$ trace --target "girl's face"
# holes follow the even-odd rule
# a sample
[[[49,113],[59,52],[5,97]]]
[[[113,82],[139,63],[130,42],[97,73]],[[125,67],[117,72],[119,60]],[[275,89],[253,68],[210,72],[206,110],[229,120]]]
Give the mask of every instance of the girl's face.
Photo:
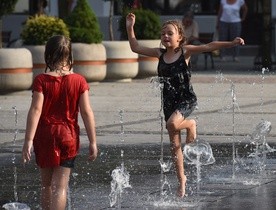
[[[161,31],[161,42],[166,48],[171,47],[171,48],[175,48],[179,47],[179,42],[180,42],[182,37],[181,36],[178,32],[178,31],[175,25],[171,24],[168,24],[164,26]]]

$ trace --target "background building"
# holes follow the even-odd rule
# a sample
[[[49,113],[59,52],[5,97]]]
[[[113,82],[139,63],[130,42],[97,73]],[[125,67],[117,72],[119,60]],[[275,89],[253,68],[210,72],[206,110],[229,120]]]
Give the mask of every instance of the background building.
[[[113,28],[115,41],[120,39],[120,34],[118,30],[118,23],[123,6],[148,8],[156,12],[161,15],[161,21],[177,18],[181,19],[186,10],[192,9],[195,13],[195,18],[199,24],[200,32],[214,32],[215,28],[218,8],[220,0],[142,0],[123,0],[119,1],[115,1],[114,9]],[[3,30],[12,31],[11,39],[19,39],[22,27],[27,17],[38,12],[37,2],[41,1],[45,6],[43,9],[45,13],[54,16],[65,17],[72,9],[76,3],[76,0],[19,0],[16,6],[14,13],[3,18]],[[275,52],[276,46],[275,42],[276,36],[275,32],[276,20],[276,0],[245,0],[249,9],[247,18],[243,25],[242,37],[246,40],[247,45],[261,45],[262,29],[262,17],[263,13],[262,8],[262,1],[271,1],[272,33],[272,40],[273,52]],[[100,0],[88,0],[89,3],[99,20],[101,29],[104,35],[104,40],[109,39],[108,30],[108,20],[110,8],[110,1]]]

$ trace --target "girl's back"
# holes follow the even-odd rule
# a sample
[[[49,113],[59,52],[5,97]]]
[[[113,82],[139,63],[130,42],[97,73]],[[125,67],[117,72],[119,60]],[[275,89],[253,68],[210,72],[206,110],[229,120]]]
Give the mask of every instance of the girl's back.
[[[64,122],[64,121],[68,122],[77,123],[77,119],[79,98],[82,93],[90,89],[85,79],[81,75],[72,73],[64,76],[55,76],[47,74],[42,74],[37,76],[34,81],[33,88],[34,91],[41,92],[44,96],[44,100],[42,112],[41,119],[48,121],[52,123]]]

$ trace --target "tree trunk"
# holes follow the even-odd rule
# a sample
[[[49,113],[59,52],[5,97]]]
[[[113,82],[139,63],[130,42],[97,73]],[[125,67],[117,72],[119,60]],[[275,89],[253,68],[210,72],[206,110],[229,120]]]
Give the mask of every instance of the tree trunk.
[[[271,0],[264,0],[262,1],[263,9],[263,22],[262,49],[262,67],[266,68],[271,69],[272,65],[271,53],[272,33],[271,11]]]
[[[110,3],[109,19],[109,35],[110,41],[113,41],[114,40],[113,27],[113,18],[114,4],[114,0],[111,0]]]
[[[2,18],[0,18],[0,50],[3,46],[2,41]]]

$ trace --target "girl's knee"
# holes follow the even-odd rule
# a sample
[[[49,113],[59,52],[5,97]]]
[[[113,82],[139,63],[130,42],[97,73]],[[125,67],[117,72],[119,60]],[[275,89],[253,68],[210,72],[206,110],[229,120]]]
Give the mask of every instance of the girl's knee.
[[[175,122],[169,121],[168,121],[166,125],[166,127],[168,131],[169,132],[173,132],[177,131],[177,126]]]

